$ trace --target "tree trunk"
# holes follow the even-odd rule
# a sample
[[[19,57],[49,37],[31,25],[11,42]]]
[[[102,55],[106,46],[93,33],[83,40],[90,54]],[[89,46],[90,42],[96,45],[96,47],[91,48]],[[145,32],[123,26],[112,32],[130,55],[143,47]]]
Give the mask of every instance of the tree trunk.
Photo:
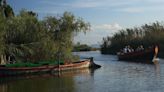
[[[1,60],[0,64],[3,65],[7,64],[6,63],[6,56],[5,55],[1,55]]]

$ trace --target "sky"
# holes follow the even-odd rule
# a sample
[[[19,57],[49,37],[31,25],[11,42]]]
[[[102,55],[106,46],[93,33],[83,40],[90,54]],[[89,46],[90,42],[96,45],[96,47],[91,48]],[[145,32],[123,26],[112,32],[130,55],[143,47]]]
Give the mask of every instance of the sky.
[[[101,44],[102,42],[102,38],[104,37],[111,36],[115,33],[122,29],[129,28],[137,27],[141,26],[146,23],[152,23],[157,21],[161,22],[164,21],[164,0],[7,0],[8,4],[10,4],[14,10],[15,13],[20,13],[18,12],[22,9],[31,10],[39,14],[39,19],[42,19],[47,16],[56,16],[57,14],[61,14],[66,11],[72,12],[75,16],[80,17],[84,19],[84,21],[89,22],[91,26],[91,30],[86,33],[87,34],[81,33],[79,33],[74,39],[74,43],[79,42],[81,43],[90,45],[95,44]]]

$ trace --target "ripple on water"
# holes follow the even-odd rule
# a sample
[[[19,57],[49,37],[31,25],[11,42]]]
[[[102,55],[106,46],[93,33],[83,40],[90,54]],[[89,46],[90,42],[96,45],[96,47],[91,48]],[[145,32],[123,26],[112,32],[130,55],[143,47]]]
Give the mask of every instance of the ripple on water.
[[[43,77],[27,79],[15,80],[16,81],[1,83],[0,86],[0,92],[163,92],[164,88],[164,60],[160,59],[159,63],[155,65],[153,64],[145,64],[129,62],[125,62],[117,61],[117,56],[113,55],[101,55],[99,51],[94,51],[90,52],[79,52],[73,53],[80,56],[81,57],[94,57],[94,61],[102,66],[100,69],[94,70],[84,69],[86,70],[79,71],[72,73],[68,72],[67,74],[71,74],[68,76],[62,76],[58,77],[56,76],[52,76],[47,78]]]

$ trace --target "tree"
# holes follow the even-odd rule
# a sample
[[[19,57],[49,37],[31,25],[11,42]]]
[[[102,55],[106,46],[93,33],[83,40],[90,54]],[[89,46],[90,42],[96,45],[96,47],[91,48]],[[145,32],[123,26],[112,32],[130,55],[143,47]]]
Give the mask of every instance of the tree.
[[[101,48],[101,52],[104,54],[116,54],[116,52],[117,52],[125,46],[127,45],[131,45],[130,46],[135,48],[140,45],[144,45],[144,47],[148,47],[154,45],[159,45],[160,47],[160,53],[158,54],[162,55],[164,52],[162,52],[164,49],[164,39],[163,41],[164,33],[164,26],[162,22],[161,23],[159,22],[155,22],[151,24],[146,24],[140,27],[136,27],[132,29],[127,29],[121,30],[113,35],[110,40],[107,40],[108,37],[106,37],[102,44]],[[109,42],[111,42],[111,44],[109,45],[106,44]]]
[[[44,20],[43,21],[39,21],[36,16],[32,14],[35,14],[28,11],[22,10],[17,16],[10,18],[1,18],[0,21],[0,49],[1,61],[3,61],[7,62],[11,60],[11,57],[15,57],[13,58],[18,62],[36,62],[46,60],[44,61],[51,60],[58,60],[60,54],[61,60],[70,59],[73,57],[71,52],[73,48],[72,46],[72,42],[73,36],[77,33],[82,30],[84,31],[89,29],[89,24],[84,22],[82,19],[76,18],[72,14],[67,12],[62,15],[64,16],[58,17],[48,17]]]
[[[73,46],[72,47],[73,43],[72,41],[74,36],[74,35],[81,31],[84,31],[89,30],[89,23],[85,23],[81,18],[77,18],[72,14],[69,12],[65,12],[62,16],[58,17],[48,17],[43,21],[44,23],[45,29],[48,29],[47,32],[48,33],[52,36],[51,38],[53,39],[55,47],[57,51],[56,50],[56,55],[54,56],[59,56],[57,57],[56,57],[57,59],[60,55],[60,57],[64,57],[61,59],[67,59],[72,57],[71,50],[72,52]]]
[[[0,12],[1,16],[3,16],[7,18],[15,16],[14,15],[14,13],[12,7],[6,3],[6,0],[0,0]]]

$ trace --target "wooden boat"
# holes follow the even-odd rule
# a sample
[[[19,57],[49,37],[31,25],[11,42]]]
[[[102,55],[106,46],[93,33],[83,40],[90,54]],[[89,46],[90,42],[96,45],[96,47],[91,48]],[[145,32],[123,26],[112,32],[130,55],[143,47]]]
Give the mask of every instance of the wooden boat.
[[[17,75],[33,74],[49,72],[57,72],[69,70],[78,69],[86,68],[95,67],[99,67],[101,66],[97,65],[93,62],[93,58],[89,58],[91,59],[86,59],[78,62],[74,62],[69,64],[57,65],[43,65],[39,66],[27,67],[7,67],[3,65],[0,66],[0,77],[8,76]]]
[[[151,61],[155,58],[157,58],[158,50],[158,46],[154,46],[154,47],[139,51],[137,51],[126,53],[119,53],[121,52],[117,53],[117,55],[119,60],[128,61],[136,61],[140,62],[138,61],[145,62],[153,62]]]

